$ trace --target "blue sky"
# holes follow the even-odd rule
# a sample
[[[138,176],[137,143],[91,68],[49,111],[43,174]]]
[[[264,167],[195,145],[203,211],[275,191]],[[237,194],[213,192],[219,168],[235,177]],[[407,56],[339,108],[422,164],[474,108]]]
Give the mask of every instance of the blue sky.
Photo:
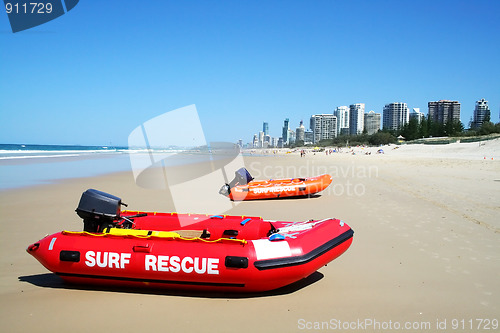
[[[263,120],[269,122],[271,135],[279,137],[284,118],[290,118],[291,128],[297,127],[301,118],[308,126],[310,114],[331,113],[336,106],[365,102],[367,111],[381,112],[385,103],[406,102],[410,108],[418,107],[427,114],[427,102],[442,99],[461,101],[461,120],[467,126],[477,99],[486,98],[489,102],[493,121],[497,122],[500,109],[500,1],[249,1],[82,1],[71,11],[57,19],[29,30],[12,34],[6,13],[0,13],[0,143],[81,144],[126,145],[129,133],[142,123],[165,112],[191,104],[196,105],[207,141],[249,141],[262,127]]]

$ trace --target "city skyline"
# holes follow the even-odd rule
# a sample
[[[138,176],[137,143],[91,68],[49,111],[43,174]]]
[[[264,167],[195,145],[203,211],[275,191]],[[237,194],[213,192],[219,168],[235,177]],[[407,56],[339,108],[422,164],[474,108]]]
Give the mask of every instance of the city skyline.
[[[278,135],[284,119],[288,117],[294,130],[301,119],[308,125],[310,114],[332,113],[337,106],[365,103],[365,111],[380,112],[385,104],[395,101],[405,102],[411,108],[425,110],[427,101],[449,100],[461,102],[461,120],[466,126],[473,115],[476,100],[488,99],[492,120],[497,122],[500,108],[500,38],[500,1],[486,0],[463,2],[445,0],[412,2],[391,0],[383,1],[281,1],[251,2],[225,1],[210,3],[200,1],[184,2],[155,2],[153,8],[137,2],[124,7],[122,1],[111,0],[103,2],[83,2],[57,20],[13,34],[5,10],[0,16],[0,42],[2,46],[0,73],[0,143],[126,145],[128,135],[144,121],[188,105],[196,105],[207,142],[220,141],[233,142],[240,138],[247,140],[267,120],[271,135]],[[438,52],[444,45],[453,45],[453,52]],[[353,24],[353,12],[357,23]]]
[[[393,102],[385,104],[381,112],[370,110],[364,112],[363,131],[366,126],[367,118],[372,113],[380,116],[378,120],[379,130],[386,129],[396,130],[409,121],[413,116],[420,123],[423,117],[427,118],[430,112],[432,120],[445,123],[447,119],[446,113],[449,109],[454,112],[455,117],[450,119],[456,120],[461,118],[461,101],[437,100],[439,101],[428,101],[427,112],[421,112],[421,108],[412,107],[410,112],[410,107],[404,102]],[[348,106],[339,106],[335,107],[333,112],[317,114],[318,116],[327,115],[334,115],[336,118],[335,122],[337,129],[336,136],[343,134],[352,135],[350,131],[350,108],[354,110],[356,106],[361,105],[364,109],[364,103],[355,103]],[[487,100],[482,98],[475,101],[475,105],[474,114],[469,121],[465,123],[462,121],[465,129],[476,129],[475,121],[482,124],[486,112],[491,118],[491,111]],[[284,120],[288,125],[289,129],[293,128],[293,124],[288,117]],[[374,134],[374,123],[370,124],[370,134]],[[440,118],[438,118],[437,110],[437,106],[441,106],[440,112]],[[310,114],[312,125],[312,118],[316,115]],[[308,130],[313,130],[313,126],[309,126]],[[458,106],[458,113],[453,108]],[[269,122],[264,123],[269,129]],[[299,124],[302,125],[302,117]],[[443,110],[445,114],[443,120]],[[348,129],[344,132],[342,129]],[[374,122],[371,118],[369,121]],[[499,118],[500,116],[500,108],[499,110]]]

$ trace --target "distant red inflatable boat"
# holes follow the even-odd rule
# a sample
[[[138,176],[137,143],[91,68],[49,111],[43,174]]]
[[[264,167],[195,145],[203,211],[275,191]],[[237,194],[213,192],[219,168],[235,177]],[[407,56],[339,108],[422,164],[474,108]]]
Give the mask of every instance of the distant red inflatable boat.
[[[84,232],[62,231],[46,237],[28,247],[27,252],[35,257],[42,265],[68,282],[103,285],[162,287],[166,288],[234,292],[254,292],[271,290],[291,284],[306,277],[344,253],[352,243],[353,231],[348,225],[337,219],[330,218],[316,221],[296,222],[266,221],[259,217],[239,216],[214,216],[187,214],[120,211],[121,199],[100,191],[87,190],[82,196],[76,213],[84,219]]]
[[[332,183],[332,177],[328,174],[326,174],[314,177],[300,178],[276,179],[272,179],[264,181],[255,181],[244,167],[235,172],[235,178],[228,184],[223,185],[219,192],[221,194],[227,196],[232,200],[237,201],[276,198],[306,196],[320,192],[327,188]]]

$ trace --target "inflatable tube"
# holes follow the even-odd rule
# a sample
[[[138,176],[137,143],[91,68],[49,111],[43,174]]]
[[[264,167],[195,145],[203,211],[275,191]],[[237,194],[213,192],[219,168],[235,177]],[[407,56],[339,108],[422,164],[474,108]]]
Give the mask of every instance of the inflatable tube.
[[[227,292],[258,292],[276,289],[305,278],[346,251],[351,244],[354,232],[346,223],[334,218],[301,222],[267,221],[259,217],[245,216],[211,216],[207,215],[124,211],[120,213],[117,221],[98,232],[76,232],[62,231],[45,237],[27,248],[27,252],[38,260],[42,265],[68,282],[101,285],[220,291]],[[180,216],[185,227],[179,225]]]
[[[229,189],[227,195],[230,199],[235,201],[279,198],[285,197],[308,196],[320,192],[327,188],[332,183],[332,177],[327,174],[326,174],[315,177],[281,179],[262,181],[251,181],[246,184],[237,185]]]

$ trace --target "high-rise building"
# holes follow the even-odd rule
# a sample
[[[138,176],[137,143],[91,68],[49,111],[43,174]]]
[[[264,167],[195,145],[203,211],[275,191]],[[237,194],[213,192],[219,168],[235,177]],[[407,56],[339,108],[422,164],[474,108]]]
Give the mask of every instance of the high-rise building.
[[[263,131],[265,136],[268,135],[269,135],[269,127],[268,122],[263,122]]]
[[[445,124],[449,121],[460,121],[460,103],[457,101],[442,100],[434,102],[428,102],[428,115],[431,120],[438,123]]]
[[[386,129],[397,130],[409,121],[409,110],[406,103],[394,102],[396,103],[385,104],[383,111],[383,128]]]
[[[260,131],[258,135],[258,146],[259,148],[263,148],[264,146],[264,132]]]
[[[369,112],[364,114],[364,128],[367,132],[368,136],[378,132],[380,130],[381,120],[381,115],[380,113],[376,113],[373,111],[369,111]]]
[[[254,148],[258,148],[259,144],[258,139],[258,135],[256,134],[255,133],[253,139],[252,143],[252,147]]]
[[[418,123],[419,125],[425,117],[424,113],[422,112],[420,112],[420,108],[413,108],[412,112],[410,114],[409,118],[412,119],[416,119]]]
[[[290,129],[289,128],[288,135],[288,140],[289,144],[291,144],[295,143],[296,139],[296,132]]]
[[[488,101],[486,101],[483,97],[483,99],[476,101],[475,107],[473,115],[473,120],[471,124],[471,127],[475,129],[479,129],[485,121],[485,117],[487,119],[491,117],[490,110],[488,105]]]
[[[280,137],[278,140],[277,145],[275,147],[279,148],[283,148],[284,144],[283,142],[283,138]]]
[[[307,144],[312,144],[313,142],[314,137],[313,132],[312,130],[306,130],[304,134],[304,143]]]
[[[334,114],[337,118],[337,135],[345,135],[349,134],[349,107],[345,106],[340,106],[335,109]]]
[[[278,147],[278,140],[280,140],[276,137],[272,137],[271,140],[271,146],[276,147]]]
[[[296,140],[304,142],[305,136],[305,128],[303,124],[303,122],[301,119],[299,127],[296,128]]]
[[[354,104],[350,105],[349,110],[349,134],[352,135],[357,135],[362,134],[364,127],[364,122],[365,104],[363,103],[356,103],[358,104]]]
[[[310,123],[310,127],[313,132],[313,143],[316,143],[322,140],[335,138],[337,133],[337,118],[332,114],[320,114],[311,116]]]
[[[282,131],[282,137],[283,145],[285,145],[289,143],[288,133],[289,129],[289,118],[286,118],[284,121],[284,125]]]

